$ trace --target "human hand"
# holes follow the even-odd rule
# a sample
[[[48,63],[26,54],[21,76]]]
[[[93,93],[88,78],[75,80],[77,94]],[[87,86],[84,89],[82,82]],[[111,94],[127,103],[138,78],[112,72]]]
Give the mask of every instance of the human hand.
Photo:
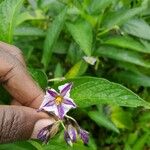
[[[39,112],[37,113],[36,109],[40,106],[43,99],[44,94],[42,90],[40,88],[33,80],[28,73],[26,69],[26,66],[22,55],[20,50],[16,47],[2,42],[0,42],[0,84],[10,93],[13,98],[12,105],[7,106],[5,105],[0,105],[0,143],[10,142],[20,140],[24,140],[32,138],[36,138],[38,133],[42,128],[55,122],[55,119],[46,114],[47,113]],[[54,135],[56,131],[53,131]]]

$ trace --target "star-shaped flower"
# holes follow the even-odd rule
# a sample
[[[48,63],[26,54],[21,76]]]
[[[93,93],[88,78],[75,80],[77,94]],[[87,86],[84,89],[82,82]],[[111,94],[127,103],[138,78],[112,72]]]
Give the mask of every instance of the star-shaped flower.
[[[42,103],[39,109],[40,110],[44,110],[48,112],[54,112],[56,116],[57,116],[61,119],[63,119],[63,118],[68,111],[72,108],[76,108],[76,104],[74,102],[70,97],[70,91],[72,87],[72,83],[67,83],[65,84],[58,87],[58,88],[60,92],[60,93],[57,92],[53,89],[52,88],[47,90],[46,93],[46,94]]]

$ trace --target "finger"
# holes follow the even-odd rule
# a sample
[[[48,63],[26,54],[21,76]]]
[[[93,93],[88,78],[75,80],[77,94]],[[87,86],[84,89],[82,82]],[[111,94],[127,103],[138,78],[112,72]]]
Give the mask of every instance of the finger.
[[[23,105],[16,100],[14,98],[11,102],[11,106],[12,105],[22,106]]]
[[[19,100],[17,101],[23,105],[28,106],[35,108],[39,108],[40,105],[43,100],[44,93],[43,93],[41,89],[35,82],[28,73],[26,69],[20,62],[15,59],[11,57],[11,55],[7,53],[0,49],[0,80],[7,91],[11,94],[14,99]]]
[[[2,49],[10,54],[14,56],[26,67],[26,66],[22,53],[20,49],[13,45],[10,45],[0,41],[0,49]]]
[[[36,112],[36,110],[34,109],[22,106],[2,106],[1,104],[0,109],[0,129],[1,133],[0,134],[0,143],[12,142],[15,141],[22,140],[26,140],[32,138],[37,138],[37,134],[38,134],[40,130],[49,125],[55,122],[55,120],[51,117],[50,117],[46,114],[42,112]],[[50,134],[55,134],[57,130],[57,126],[55,129],[53,128],[54,131],[50,132],[52,133]],[[52,136],[54,135],[50,135]]]

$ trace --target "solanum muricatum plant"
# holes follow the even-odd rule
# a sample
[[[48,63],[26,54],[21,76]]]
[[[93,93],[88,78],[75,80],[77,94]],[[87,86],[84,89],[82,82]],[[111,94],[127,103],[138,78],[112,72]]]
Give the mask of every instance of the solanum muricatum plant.
[[[47,89],[44,99],[38,111],[45,111],[50,113],[54,113],[57,117],[58,120],[53,124],[45,127],[39,132],[37,138],[46,143],[47,143],[50,137],[52,128],[57,125],[58,126],[61,124],[63,126],[64,132],[64,138],[68,145],[69,144],[71,147],[73,143],[77,142],[77,139],[80,138],[83,142],[84,144],[88,144],[89,138],[89,133],[80,127],[75,119],[67,115],[67,112],[71,109],[75,109],[77,106],[74,101],[70,96],[70,92],[73,85],[72,83],[67,83],[58,87],[59,91],[59,93],[55,90],[51,88],[49,89]]]

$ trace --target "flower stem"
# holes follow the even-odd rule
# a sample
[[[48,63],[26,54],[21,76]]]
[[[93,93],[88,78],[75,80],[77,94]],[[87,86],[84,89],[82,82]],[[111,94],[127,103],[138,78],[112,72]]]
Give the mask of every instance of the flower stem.
[[[64,129],[65,131],[66,129],[66,128],[63,122],[64,121],[60,121],[61,124]]]
[[[80,127],[76,120],[70,116],[66,115],[64,116],[66,117],[73,121],[77,126],[78,127]]]

